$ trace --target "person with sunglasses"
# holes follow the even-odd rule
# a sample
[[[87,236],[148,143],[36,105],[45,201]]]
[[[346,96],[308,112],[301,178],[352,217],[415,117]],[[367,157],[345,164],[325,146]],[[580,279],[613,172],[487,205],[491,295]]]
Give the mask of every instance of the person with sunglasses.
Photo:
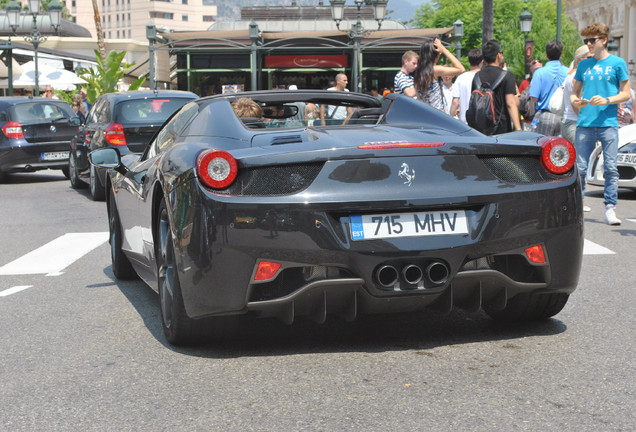
[[[583,192],[585,195],[585,179],[588,167],[588,160],[598,141],[600,141],[603,149],[605,183],[604,188],[605,220],[608,225],[620,225],[621,221],[616,215],[617,196],[619,175],[617,164],[618,142],[618,104],[628,101],[632,94],[626,62],[622,58],[609,54],[608,47],[609,27],[603,23],[593,23],[581,31],[585,43],[593,56],[580,61],[574,76],[572,92],[570,99],[572,105],[579,108],[575,138],[575,145]]]

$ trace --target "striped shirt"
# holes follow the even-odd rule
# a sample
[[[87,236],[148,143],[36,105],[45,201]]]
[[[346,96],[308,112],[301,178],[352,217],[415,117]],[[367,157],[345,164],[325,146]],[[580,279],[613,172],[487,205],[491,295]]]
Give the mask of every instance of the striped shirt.
[[[414,78],[410,75],[407,74],[401,70],[395,75],[394,81],[394,85],[395,93],[400,94],[404,94],[404,89],[414,86]]]

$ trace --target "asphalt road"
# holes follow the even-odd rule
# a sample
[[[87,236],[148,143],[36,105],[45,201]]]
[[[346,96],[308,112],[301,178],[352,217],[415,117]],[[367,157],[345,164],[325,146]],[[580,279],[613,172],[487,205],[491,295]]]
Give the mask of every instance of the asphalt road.
[[[456,311],[446,315],[431,312],[396,316],[367,316],[349,324],[330,317],[323,326],[300,320],[291,326],[268,320],[229,322],[198,347],[175,349],[166,343],[160,326],[157,294],[140,281],[120,282],[113,279],[108,244],[103,236],[107,229],[105,204],[90,201],[87,191],[75,191],[58,171],[15,175],[0,187],[0,431],[138,431],[143,430],[308,431],[627,431],[635,429],[636,381],[633,265],[636,228],[636,192],[620,190],[617,213],[624,223],[616,228],[603,224],[602,189],[590,186],[585,228],[587,244],[580,284],[562,313],[544,323],[503,326],[492,321],[485,314]],[[31,268],[41,264],[30,253],[69,233],[80,233],[78,250],[85,246],[88,251],[63,268],[35,274],[5,274],[9,264],[25,256],[32,256]]]

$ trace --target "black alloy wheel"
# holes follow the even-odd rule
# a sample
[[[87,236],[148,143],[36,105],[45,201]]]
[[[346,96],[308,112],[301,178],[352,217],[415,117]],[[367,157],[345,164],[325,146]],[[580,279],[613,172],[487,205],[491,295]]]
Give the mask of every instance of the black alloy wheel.
[[[97,174],[95,166],[91,164],[90,171],[90,192],[91,196],[94,201],[103,201],[105,197],[105,192],[104,187],[101,183],[98,175]]]
[[[80,180],[77,170],[77,161],[75,153],[72,149],[69,156],[69,165],[68,169],[70,182],[73,189],[80,189],[86,187],[85,183]]]
[[[122,249],[123,240],[122,235],[122,229],[117,210],[114,193],[111,187],[109,195],[109,207],[108,211],[109,231],[109,242],[111,246],[111,256],[113,273],[118,280],[130,280],[137,279],[137,275],[128,258],[124,253]]]
[[[157,268],[161,315],[163,330],[168,342],[175,345],[181,345],[191,342],[200,336],[200,323],[188,317],[186,313],[180,288],[174,244],[166,203],[162,200],[158,210],[154,235],[155,241],[155,257]]]

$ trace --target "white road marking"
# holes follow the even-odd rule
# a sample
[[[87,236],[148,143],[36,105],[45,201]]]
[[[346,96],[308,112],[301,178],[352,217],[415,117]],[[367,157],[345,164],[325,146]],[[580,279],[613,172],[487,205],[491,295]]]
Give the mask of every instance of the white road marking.
[[[7,264],[0,268],[0,275],[46,274],[51,276],[60,275],[63,269],[64,269],[89,252],[108,241],[108,232],[100,232],[96,233],[68,233],[33,251]]]
[[[7,289],[3,291],[0,291],[0,297],[2,297],[17,293],[18,292],[25,290],[32,287],[32,285],[27,285],[23,286],[17,286]]]
[[[627,218],[626,220],[630,221],[631,222],[636,222],[636,219],[632,218]]]
[[[612,254],[616,254],[613,251],[597,244],[585,239],[584,242],[584,246],[583,255],[591,255]]]

